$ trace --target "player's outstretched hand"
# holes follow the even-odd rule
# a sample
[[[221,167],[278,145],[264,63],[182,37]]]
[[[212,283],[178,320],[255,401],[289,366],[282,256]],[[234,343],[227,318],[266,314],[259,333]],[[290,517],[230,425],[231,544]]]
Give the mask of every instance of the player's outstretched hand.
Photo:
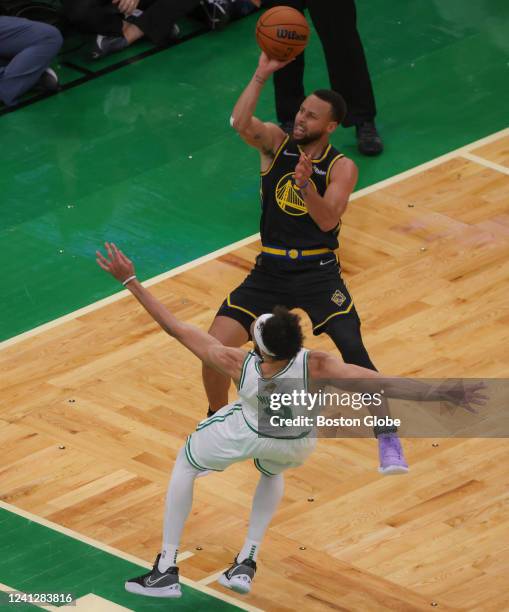
[[[131,277],[135,276],[134,264],[120,251],[114,243],[105,242],[105,247],[108,257],[104,257],[100,251],[96,251],[96,260],[99,266],[119,281],[122,282]]]
[[[476,407],[483,406],[487,403],[488,396],[481,392],[487,387],[484,382],[466,383],[461,380],[452,380],[442,383],[438,389],[442,399],[462,407],[472,413],[477,413]]]
[[[265,78],[269,78],[270,75],[284,67],[294,60],[293,58],[287,61],[281,61],[274,59],[269,58],[266,53],[262,51],[259,60],[258,68],[257,72]]]

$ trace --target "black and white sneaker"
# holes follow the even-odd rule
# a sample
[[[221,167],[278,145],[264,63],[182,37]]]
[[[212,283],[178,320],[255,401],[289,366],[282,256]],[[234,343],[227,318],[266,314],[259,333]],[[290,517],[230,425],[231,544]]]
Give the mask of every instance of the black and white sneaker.
[[[250,593],[252,581],[256,572],[256,562],[250,559],[246,559],[242,562],[240,564],[236,558],[232,566],[218,578],[219,584],[240,594],[245,594]]]
[[[182,595],[180,586],[178,568],[174,566],[163,572],[158,571],[159,554],[157,557],[152,570],[146,574],[126,581],[125,588],[128,592],[152,597],[167,598],[178,598]]]
[[[92,59],[100,59],[109,55],[127,48],[128,42],[126,38],[122,36],[114,37],[109,36],[97,35],[91,54]]]
[[[57,75],[53,69],[49,68],[44,70],[35,86],[35,90],[46,92],[53,92],[58,91],[59,87],[59,80]]]

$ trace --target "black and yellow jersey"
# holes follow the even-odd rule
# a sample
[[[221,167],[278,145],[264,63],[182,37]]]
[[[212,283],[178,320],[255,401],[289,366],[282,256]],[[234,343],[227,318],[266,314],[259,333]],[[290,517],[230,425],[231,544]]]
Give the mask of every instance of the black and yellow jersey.
[[[262,213],[260,227],[261,239],[264,247],[294,249],[328,249],[335,250],[339,246],[338,239],[340,223],[331,231],[322,231],[310,216],[305,203],[294,180],[294,171],[300,156],[299,146],[287,135],[277,151],[269,168],[261,174],[261,199]],[[336,161],[344,156],[329,144],[319,159],[313,159],[313,173],[310,179],[310,186],[323,196],[329,184],[331,170]]]

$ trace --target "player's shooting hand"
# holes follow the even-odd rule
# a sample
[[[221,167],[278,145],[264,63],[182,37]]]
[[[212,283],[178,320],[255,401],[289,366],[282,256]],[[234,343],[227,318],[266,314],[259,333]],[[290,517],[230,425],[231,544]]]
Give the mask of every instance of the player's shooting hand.
[[[293,59],[286,61],[281,61],[274,59],[269,58],[266,53],[262,51],[261,55],[260,55],[257,73],[265,79],[269,78],[273,73],[289,64],[290,62],[294,61]]]
[[[486,394],[481,392],[487,387],[483,382],[469,383],[465,383],[461,380],[452,380],[443,383],[438,390],[444,401],[450,402],[463,408],[472,413],[477,413],[476,406],[484,406],[489,398]]]
[[[134,265],[116,246],[115,244],[106,242],[105,247],[107,253],[107,257],[104,257],[100,251],[96,251],[96,260],[99,266],[119,281],[123,282],[127,279],[135,275]]]
[[[295,169],[294,175],[294,179],[297,186],[301,187],[306,184],[309,180],[313,172],[313,168],[311,160],[303,151],[300,156],[299,161]]]

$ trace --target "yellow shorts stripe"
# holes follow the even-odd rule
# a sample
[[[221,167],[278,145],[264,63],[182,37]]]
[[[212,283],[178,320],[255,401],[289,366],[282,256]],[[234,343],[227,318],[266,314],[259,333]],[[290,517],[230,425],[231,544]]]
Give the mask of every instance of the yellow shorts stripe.
[[[230,297],[230,293],[227,298],[227,304],[229,307],[237,309],[247,314],[253,318],[253,319],[257,319],[257,315],[256,315],[250,311],[240,306],[239,306],[232,304]]]
[[[353,301],[351,301],[349,306],[345,309],[341,311],[336,312],[330,315],[323,321],[313,327],[313,331],[317,330],[319,328],[324,325],[332,318],[340,315],[349,313],[353,306]]]

